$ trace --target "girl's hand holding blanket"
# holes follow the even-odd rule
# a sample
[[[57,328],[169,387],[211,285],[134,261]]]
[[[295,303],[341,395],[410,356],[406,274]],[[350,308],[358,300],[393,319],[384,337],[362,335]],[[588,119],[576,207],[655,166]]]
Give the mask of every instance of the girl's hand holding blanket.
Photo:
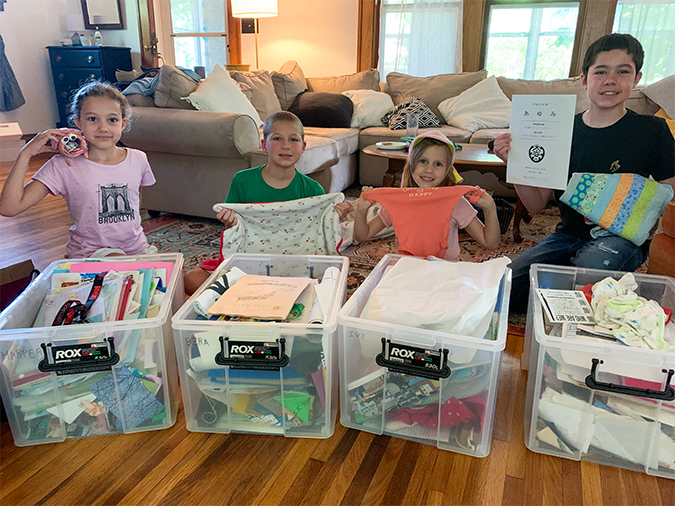
[[[344,201],[344,202],[336,204],[334,207],[334,209],[338,214],[340,221],[344,220],[347,215],[352,211],[354,211],[354,206],[352,202],[348,201]]]
[[[233,209],[223,208],[217,212],[216,218],[220,221],[225,225],[225,229],[229,229],[237,224],[237,216]]]

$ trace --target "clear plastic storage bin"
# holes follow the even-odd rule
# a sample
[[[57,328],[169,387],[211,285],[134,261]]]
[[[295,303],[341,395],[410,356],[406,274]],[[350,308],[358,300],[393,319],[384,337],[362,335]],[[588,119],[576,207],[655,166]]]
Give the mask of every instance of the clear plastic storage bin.
[[[662,477],[675,478],[675,391],[670,385],[675,368],[675,354],[628,346],[599,338],[578,337],[574,334],[555,338],[550,327],[545,325],[542,307],[538,299],[532,298],[532,335],[525,415],[525,444],[531,451],[576,460],[584,460],[628,469]],[[617,280],[625,273],[590,269],[534,264],[531,271],[531,288],[577,289],[610,276]],[[654,300],[666,308],[675,308],[675,280],[669,277],[636,273],[637,293],[648,300]]]
[[[345,305],[338,315],[340,352],[341,424],[347,427],[411,440],[436,446],[441,449],[483,458],[490,452],[501,356],[506,340],[509,295],[511,282],[511,272],[508,268],[502,279],[493,319],[485,339],[433,331],[358,318],[388,265],[395,265],[401,255],[386,255]],[[402,373],[395,363],[388,363],[386,357],[395,355],[422,356],[442,374],[428,374],[417,369]]]
[[[100,260],[108,265],[121,264],[131,270],[158,264],[167,269],[167,288],[157,316],[143,319],[44,327],[32,327],[51,284],[52,275],[59,264],[86,262],[79,259],[61,260],[53,263],[9,306],[0,315],[0,390],[15,444],[21,446],[58,442],[75,438],[162,429],[170,427],[176,420],[178,387],[174,345],[171,333],[170,315],[182,304],[184,296],[182,272],[183,258],[182,254],[160,254],[131,257],[110,257]],[[88,356],[109,357],[92,363]],[[93,265],[99,262],[86,259]]]
[[[309,277],[321,281],[327,268],[336,267],[340,272],[336,291],[323,324],[250,322],[196,320],[193,302],[202,290],[198,290],[173,317],[172,322],[177,352],[187,430],[199,432],[227,433],[234,432],[284,435],[288,437],[327,438],[333,434],[337,412],[337,313],[345,297],[349,261],[346,257],[244,254],[234,254],[224,260],[202,287],[211,285],[224,270],[237,267],[247,274],[286,277]],[[245,350],[250,346],[259,350],[264,349],[279,359],[277,366],[258,365],[252,352],[250,359],[255,363],[242,366],[237,360],[226,358],[235,346]]]

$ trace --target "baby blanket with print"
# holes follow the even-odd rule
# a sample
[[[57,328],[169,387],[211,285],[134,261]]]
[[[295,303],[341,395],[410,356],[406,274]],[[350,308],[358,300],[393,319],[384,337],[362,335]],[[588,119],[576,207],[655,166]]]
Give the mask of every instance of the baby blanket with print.
[[[237,224],[221,234],[221,250],[223,257],[239,252],[252,253],[319,255],[337,255],[340,241],[340,230],[339,217],[333,206],[344,201],[343,193],[330,194],[283,202],[252,204],[217,204],[212,207],[217,212],[224,208],[233,209],[237,215]]]
[[[567,188],[560,200],[577,211],[590,221],[612,233],[629,240],[640,247],[647,239],[650,232],[664,211],[667,204],[673,197],[673,188],[669,185],[660,183],[637,174],[612,174],[574,173],[568,184]]]

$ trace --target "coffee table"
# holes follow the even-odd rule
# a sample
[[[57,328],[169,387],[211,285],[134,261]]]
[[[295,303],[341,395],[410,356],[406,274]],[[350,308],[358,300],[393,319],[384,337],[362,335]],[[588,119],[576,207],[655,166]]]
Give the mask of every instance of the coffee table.
[[[455,169],[460,173],[470,170],[475,170],[482,174],[491,173],[495,174],[500,181],[505,182],[506,178],[506,164],[495,155],[487,152],[487,146],[483,144],[458,143],[461,149],[456,149],[454,163]],[[390,150],[381,150],[374,144],[363,148],[363,153],[374,156],[388,159],[388,168],[383,178],[383,186],[400,186],[402,173],[408,154],[406,149]],[[524,207],[518,199],[514,221],[513,239],[517,242],[522,242],[523,238],[519,228],[520,222],[523,218]]]

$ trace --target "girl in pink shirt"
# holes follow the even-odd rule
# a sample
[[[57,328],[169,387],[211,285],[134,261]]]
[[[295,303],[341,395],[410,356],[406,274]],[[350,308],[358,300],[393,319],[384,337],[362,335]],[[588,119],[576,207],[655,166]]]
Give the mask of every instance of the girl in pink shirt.
[[[156,247],[149,245],[141,227],[140,210],[140,187],[154,184],[155,179],[144,153],[137,150],[116,146],[127,125],[130,107],[125,97],[109,84],[94,81],[83,85],[75,94],[70,107],[72,121],[79,130],[61,129],[48,130],[37,135],[22,149],[7,179],[0,195],[0,215],[15,216],[39,202],[48,194],[61,195],[65,198],[73,224],[66,249],[69,258],[82,258],[113,253],[133,255],[141,253],[157,253]],[[86,140],[85,153],[71,158],[63,154],[56,154],[34,175],[29,183],[22,186],[30,158],[40,153],[59,153],[58,147],[64,137],[74,133]]]
[[[450,140],[439,131],[431,131],[418,135],[411,144],[407,161],[404,168],[401,187],[406,188],[426,188],[451,187],[461,182],[461,178],[452,165],[454,157],[454,146]],[[464,197],[460,197],[449,211],[445,209],[438,209],[438,213],[448,213],[450,222],[447,239],[447,249],[442,257],[446,260],[455,261],[459,260],[458,230],[463,228],[482,246],[489,249],[498,248],[500,232],[495,203],[489,193],[485,192],[474,202],[485,211],[485,225],[476,217],[477,212]],[[385,228],[392,225],[390,214],[383,206],[376,216],[367,222],[367,212],[372,203],[361,196],[355,208],[355,239],[360,242],[368,240]],[[428,223],[419,222],[417,227],[407,224],[404,233],[421,236],[440,233],[445,234],[445,230],[427,226],[439,218],[430,214]],[[415,237],[399,237],[399,243],[429,243],[429,241],[416,241]],[[420,256],[434,255],[438,249],[434,247],[434,251],[423,251]],[[467,196],[477,191],[470,187],[461,187],[469,189]],[[443,246],[446,242],[444,237],[436,243]],[[373,188],[364,186],[363,191],[367,192]],[[410,205],[423,200],[412,199]]]

